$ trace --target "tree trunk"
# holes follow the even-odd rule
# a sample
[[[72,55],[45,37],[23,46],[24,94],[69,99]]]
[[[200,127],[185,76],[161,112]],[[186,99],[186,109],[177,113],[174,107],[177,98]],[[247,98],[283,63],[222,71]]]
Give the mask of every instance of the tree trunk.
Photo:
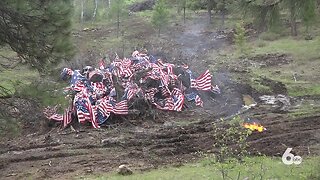
[[[297,36],[298,33],[297,32],[296,16],[296,8],[294,3],[290,3],[290,17],[291,31],[291,35],[293,36]]]
[[[82,0],[81,3],[81,15],[80,20],[82,24],[84,20],[84,1],[86,0]]]
[[[212,24],[212,11],[214,7],[214,4],[215,2],[211,0],[207,0],[207,7],[209,19],[209,23]]]
[[[212,12],[210,8],[208,8],[208,13],[209,19],[209,23],[212,24]]]
[[[183,10],[183,17],[184,23],[185,25],[186,17],[186,7],[184,5]]]
[[[222,10],[222,17],[221,22],[222,20],[221,25],[221,29],[224,29],[225,21],[225,10]]]
[[[221,21],[222,19],[221,25],[221,29],[225,28],[224,27],[225,21],[226,7],[225,0],[223,0],[223,6],[221,12],[222,13],[221,16]]]
[[[95,8],[93,14],[93,18],[92,16],[94,22],[96,19],[97,10],[98,6],[98,0],[95,0]]]
[[[119,37],[120,25],[120,9],[118,9],[117,14],[117,39]]]
[[[268,12],[268,8],[266,7],[261,7],[260,10],[261,8],[260,12],[261,10],[261,17],[259,27],[260,31],[263,32],[267,30],[267,24],[266,20]]]

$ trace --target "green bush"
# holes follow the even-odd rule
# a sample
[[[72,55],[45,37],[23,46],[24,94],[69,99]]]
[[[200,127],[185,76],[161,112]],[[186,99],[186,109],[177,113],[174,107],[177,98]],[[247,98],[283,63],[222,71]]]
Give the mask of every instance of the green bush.
[[[28,98],[36,100],[43,106],[53,106],[59,104],[63,107],[67,107],[68,103],[63,92],[63,88],[66,87],[66,83],[60,83],[53,81],[49,79],[42,79],[40,80],[35,81],[28,85],[22,84],[18,84],[17,83],[15,96],[23,98]]]

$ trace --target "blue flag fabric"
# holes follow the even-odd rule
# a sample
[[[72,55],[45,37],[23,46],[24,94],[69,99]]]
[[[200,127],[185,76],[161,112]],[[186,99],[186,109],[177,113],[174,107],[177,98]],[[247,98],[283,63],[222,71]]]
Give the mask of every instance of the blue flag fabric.
[[[71,78],[70,83],[71,85],[75,85],[79,80],[84,80],[85,78],[80,74],[79,70],[75,70]]]

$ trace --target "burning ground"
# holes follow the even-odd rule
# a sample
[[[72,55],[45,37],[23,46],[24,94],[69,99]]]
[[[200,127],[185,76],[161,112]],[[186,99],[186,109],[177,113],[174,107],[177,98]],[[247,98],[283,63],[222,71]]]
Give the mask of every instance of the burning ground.
[[[41,179],[46,178],[65,179],[80,175],[114,171],[121,164],[128,164],[135,170],[147,170],[167,165],[178,165],[196,161],[200,158],[197,152],[211,153],[218,151],[213,145],[215,141],[213,137],[214,128],[213,123],[220,118],[228,120],[235,116],[239,116],[243,119],[251,119],[267,128],[263,132],[254,131],[249,137],[250,151],[254,154],[260,153],[272,156],[281,156],[287,147],[293,148],[295,153],[301,156],[320,154],[320,112],[316,109],[320,102],[319,96],[292,98],[286,96],[277,96],[277,92],[287,92],[288,90],[282,83],[271,79],[264,81],[271,90],[268,95],[261,98],[263,94],[253,85],[244,81],[238,82],[232,73],[234,66],[224,66],[214,73],[214,82],[220,86],[222,94],[218,96],[204,98],[204,108],[192,108],[181,113],[177,112],[161,113],[154,119],[150,118],[119,120],[99,130],[84,126],[80,128],[79,132],[74,132],[70,129],[61,130],[55,126],[45,129],[44,134],[33,129],[26,132],[25,136],[12,139],[3,139],[0,144],[0,175],[6,179],[15,179],[22,178]],[[226,48],[227,42],[219,37],[215,31],[206,29],[204,15],[199,18],[188,22],[186,26],[178,25],[172,29],[173,34],[163,38],[155,44],[152,50],[160,55],[166,54],[169,61],[174,59],[186,62],[199,73],[216,62],[212,63],[208,52]],[[92,32],[78,32],[80,42],[87,38],[94,38],[103,35],[107,36],[109,29],[103,29]],[[238,68],[247,70],[247,63],[257,62],[262,58],[242,60]],[[98,57],[99,52],[89,51],[80,56],[91,58]],[[269,55],[262,57],[272,61],[278,57]],[[286,57],[281,56],[281,62],[290,63],[290,58],[286,62]],[[275,63],[265,63],[264,67],[273,65]],[[308,109],[309,113],[305,114],[304,108]],[[148,31],[149,27],[139,28]],[[140,32],[146,36],[148,32]],[[237,76],[243,75],[241,70]],[[134,34],[139,37],[139,33]]]

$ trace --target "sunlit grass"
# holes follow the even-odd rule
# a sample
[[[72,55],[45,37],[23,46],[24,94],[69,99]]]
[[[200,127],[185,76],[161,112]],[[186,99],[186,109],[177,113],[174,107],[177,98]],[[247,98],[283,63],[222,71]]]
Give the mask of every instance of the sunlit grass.
[[[254,47],[254,54],[278,53],[292,54],[297,60],[307,60],[316,58],[320,58],[319,52],[320,50],[320,39],[318,38],[314,38],[316,39],[308,41],[301,39],[296,40],[290,37],[289,38],[285,38],[274,41],[268,42],[265,43],[267,44],[263,47]]]
[[[208,159],[196,164],[189,164],[179,167],[167,167],[140,173],[136,171],[133,175],[127,176],[123,176],[113,173],[101,175],[97,177],[82,177],[82,179],[93,179],[102,180],[106,179],[111,180],[147,180],[151,179],[160,180],[167,180],[182,179],[186,180],[201,179],[222,179],[222,175],[221,172],[222,168],[226,171],[229,178],[236,179],[275,179],[293,180],[308,179],[316,179],[320,177],[319,172],[317,168],[320,168],[320,158],[318,157],[307,158],[305,157],[300,165],[286,165],[282,163],[281,158],[259,157],[255,157],[251,158],[247,158],[244,163],[233,162],[227,164],[215,163]]]

